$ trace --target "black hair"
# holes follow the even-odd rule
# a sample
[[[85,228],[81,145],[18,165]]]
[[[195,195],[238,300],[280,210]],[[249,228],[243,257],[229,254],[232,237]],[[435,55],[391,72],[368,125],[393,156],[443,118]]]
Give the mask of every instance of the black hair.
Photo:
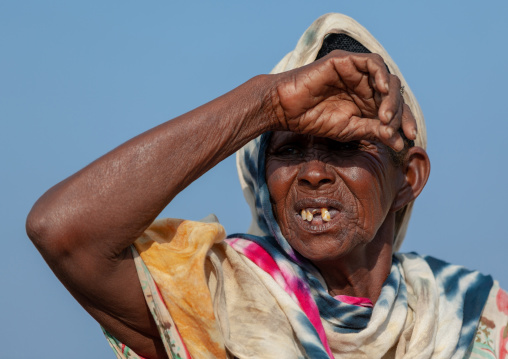
[[[368,49],[364,47],[361,43],[345,34],[332,33],[327,35],[324,39],[322,46],[317,55],[315,61],[325,56],[329,53],[334,50],[342,50],[350,52],[359,53],[372,53]]]

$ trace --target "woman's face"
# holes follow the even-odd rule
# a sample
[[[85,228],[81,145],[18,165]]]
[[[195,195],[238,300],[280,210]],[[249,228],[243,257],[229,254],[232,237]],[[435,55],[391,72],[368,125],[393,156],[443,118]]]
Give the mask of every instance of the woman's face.
[[[367,245],[375,238],[389,211],[403,179],[402,170],[394,166],[387,148],[377,142],[361,141],[342,143],[325,138],[297,134],[290,132],[274,132],[272,136],[266,152],[266,178],[274,214],[283,234],[291,246],[303,256],[313,261],[320,261],[340,258]],[[312,219],[302,217],[302,211],[313,213]],[[326,221],[326,210],[329,214],[329,221]],[[322,208],[326,209],[322,218]]]

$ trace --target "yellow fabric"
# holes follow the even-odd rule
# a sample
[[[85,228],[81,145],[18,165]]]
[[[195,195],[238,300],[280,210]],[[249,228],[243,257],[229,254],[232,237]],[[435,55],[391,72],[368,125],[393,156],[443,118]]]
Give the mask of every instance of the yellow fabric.
[[[196,359],[203,358],[227,358],[221,332],[218,326],[214,313],[211,295],[208,287],[204,269],[206,256],[208,251],[214,243],[222,241],[225,237],[224,227],[217,223],[208,223],[194,222],[176,219],[157,220],[134,244],[141,257],[147,266],[158,287],[166,305],[192,357]]]
[[[162,332],[170,328],[174,322],[179,334],[171,333],[167,342],[172,346],[177,336],[181,337],[192,358],[292,359],[308,357],[294,334],[293,324],[303,313],[294,300],[265,272],[244,256],[238,253],[223,241],[224,231],[220,224],[195,222],[176,219],[159,219],[154,222],[134,244],[139,256],[135,255],[135,262],[149,308],[156,306],[152,312],[158,326],[163,325]],[[156,293],[145,290],[151,280],[155,282],[171,318],[159,318],[165,308],[158,308]],[[170,358],[184,358],[182,351],[177,349],[180,356],[167,349]],[[150,273],[145,273],[145,267]]]

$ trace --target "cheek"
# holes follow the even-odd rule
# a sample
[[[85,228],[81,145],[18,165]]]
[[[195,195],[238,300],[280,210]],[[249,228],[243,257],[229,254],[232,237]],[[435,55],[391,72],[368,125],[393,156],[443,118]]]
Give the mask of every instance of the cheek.
[[[386,201],[393,193],[386,171],[388,170],[376,163],[372,164],[368,163],[363,166],[350,167],[347,171],[343,171],[343,178],[346,183],[349,183],[349,188],[355,188],[355,191],[358,198],[365,201],[371,201],[378,206]]]
[[[378,204],[378,200],[383,196],[380,183],[378,178],[372,174],[372,172],[368,169],[360,167],[351,167],[342,171],[340,177],[353,196],[358,200],[359,204],[366,204],[369,202]]]
[[[279,202],[284,200],[288,195],[290,191],[293,180],[295,176],[294,171],[291,166],[281,166],[276,163],[272,163],[268,162],[266,168],[266,181],[270,195],[271,202],[277,205]]]
[[[351,213],[357,217],[356,230],[363,233],[368,237],[370,237],[375,234],[384,220],[391,206],[391,189],[386,186],[386,182],[384,178],[380,178],[371,169],[356,167],[344,172],[342,178],[346,186],[351,192],[351,201],[349,201]]]

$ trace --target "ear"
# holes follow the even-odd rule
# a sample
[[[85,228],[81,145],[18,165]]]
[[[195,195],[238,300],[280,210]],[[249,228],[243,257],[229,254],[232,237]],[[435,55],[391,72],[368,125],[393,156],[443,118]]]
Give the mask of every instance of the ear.
[[[423,189],[429,177],[430,171],[430,161],[426,152],[423,148],[415,146],[410,148],[406,156],[406,160],[403,166],[403,181],[399,190],[392,204],[391,211],[395,212],[402,208],[407,204],[416,199]]]

